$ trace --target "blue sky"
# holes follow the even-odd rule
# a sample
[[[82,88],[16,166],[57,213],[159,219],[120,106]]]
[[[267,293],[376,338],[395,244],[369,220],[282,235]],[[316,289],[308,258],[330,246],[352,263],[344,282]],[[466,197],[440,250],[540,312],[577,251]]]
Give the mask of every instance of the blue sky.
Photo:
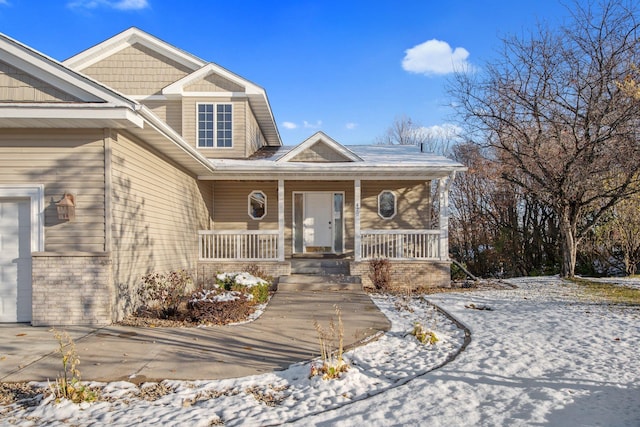
[[[567,18],[569,12],[561,0],[458,0],[338,1],[144,0],[0,0],[0,31],[58,60],[63,60],[130,27],[135,26],[201,58],[218,64],[266,88],[284,144],[298,144],[319,129],[343,144],[368,144],[381,136],[397,117],[405,116],[427,128],[444,126],[455,121],[444,86],[454,64],[477,72],[500,49],[500,38],[512,34],[522,35],[540,22],[555,25]]]

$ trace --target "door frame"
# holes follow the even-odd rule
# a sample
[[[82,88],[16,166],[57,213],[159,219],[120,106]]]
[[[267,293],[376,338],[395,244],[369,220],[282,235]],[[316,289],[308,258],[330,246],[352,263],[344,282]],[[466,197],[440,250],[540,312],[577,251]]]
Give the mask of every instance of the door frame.
[[[31,252],[39,252],[44,251],[44,184],[14,184],[8,185],[0,184],[0,199],[5,198],[30,198],[30,218]]]
[[[40,184],[33,185],[25,184],[16,184],[8,185],[0,184],[0,201],[5,200],[28,200],[29,217],[30,263],[32,262],[32,252],[44,252],[44,185]],[[28,282],[18,282],[16,283],[18,295],[22,291],[31,296],[33,292],[32,270]],[[29,318],[20,319],[20,313],[16,313],[20,322],[32,320],[32,307],[29,307]]]
[[[291,197],[292,204],[291,205],[292,212],[291,243],[292,254],[307,254],[304,238],[304,228],[302,231],[302,252],[296,252],[296,245],[295,241],[296,235],[296,229],[297,225],[296,220],[295,194],[302,194],[303,200],[302,206],[303,212],[302,214],[303,222],[306,217],[306,194],[310,193],[331,195],[331,252],[315,252],[313,253],[332,254],[340,254],[344,252],[345,242],[344,243],[345,231],[345,222],[344,218],[345,208],[345,191],[332,191],[293,191]],[[342,239],[340,242],[340,247],[336,247],[336,227],[335,227],[337,215],[334,204],[336,194],[340,194],[342,197],[342,207],[341,212],[339,212],[341,220],[341,231]]]

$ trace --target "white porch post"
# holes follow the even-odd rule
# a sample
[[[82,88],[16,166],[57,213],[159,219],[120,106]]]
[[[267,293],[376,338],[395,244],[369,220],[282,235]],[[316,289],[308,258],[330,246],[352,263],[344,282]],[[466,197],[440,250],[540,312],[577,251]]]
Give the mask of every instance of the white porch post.
[[[354,182],[354,234],[355,232],[354,241],[354,254],[355,262],[361,261],[361,228],[360,221],[361,199],[361,182],[358,178]]]
[[[439,203],[439,227],[440,231],[439,254],[440,260],[449,260],[449,191],[456,175],[453,171],[449,177],[444,177],[439,179],[438,187]]]
[[[440,178],[438,184],[439,206],[439,228],[440,232],[439,253],[439,258],[445,261],[448,257],[448,193],[446,189],[445,182],[446,178]]]
[[[284,213],[285,205],[284,196],[285,198],[284,180],[279,178],[278,183],[278,228],[279,232],[278,237],[278,261],[284,261],[285,257],[285,215]]]

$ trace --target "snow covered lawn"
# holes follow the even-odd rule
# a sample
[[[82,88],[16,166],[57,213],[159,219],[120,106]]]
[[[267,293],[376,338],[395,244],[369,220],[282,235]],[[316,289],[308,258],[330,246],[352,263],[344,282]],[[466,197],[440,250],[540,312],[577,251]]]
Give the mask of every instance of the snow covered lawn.
[[[199,382],[167,381],[138,388],[130,383],[102,384],[102,401],[84,405],[43,401],[35,407],[0,406],[0,425],[132,425],[136,424],[193,425],[267,425],[291,422],[295,425],[338,425],[521,426],[540,425],[563,426],[640,426],[640,307],[609,306],[587,299],[577,286],[564,284],[555,278],[512,280],[518,290],[494,290],[428,295],[426,299],[444,309],[471,330],[471,343],[458,355],[466,337],[464,331],[420,298],[375,297],[375,302],[392,319],[393,329],[375,341],[345,354],[352,368],[338,380],[325,381],[318,377],[309,378],[310,363],[295,365],[284,371],[230,380]],[[439,340],[435,345],[420,344],[410,333],[416,321],[436,333]]]

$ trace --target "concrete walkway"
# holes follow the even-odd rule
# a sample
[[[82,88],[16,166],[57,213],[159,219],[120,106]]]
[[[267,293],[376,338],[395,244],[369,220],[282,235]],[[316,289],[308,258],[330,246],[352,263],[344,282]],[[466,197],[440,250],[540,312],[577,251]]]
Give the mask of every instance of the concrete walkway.
[[[391,324],[363,291],[277,291],[259,320],[242,325],[199,328],[144,328],[112,326],[97,329],[85,327],[59,327],[74,339],[81,363],[79,367],[83,380],[110,381],[124,380],[139,383],[166,379],[205,380],[241,377],[284,369],[293,363],[319,356],[318,336],[314,326],[314,319],[325,327],[331,318],[337,321],[334,306],[340,307],[344,324],[345,345],[353,344],[380,331],[387,331]],[[61,369],[61,358],[55,351],[58,345],[50,329],[13,324],[0,326],[0,382],[40,381],[54,380]]]

